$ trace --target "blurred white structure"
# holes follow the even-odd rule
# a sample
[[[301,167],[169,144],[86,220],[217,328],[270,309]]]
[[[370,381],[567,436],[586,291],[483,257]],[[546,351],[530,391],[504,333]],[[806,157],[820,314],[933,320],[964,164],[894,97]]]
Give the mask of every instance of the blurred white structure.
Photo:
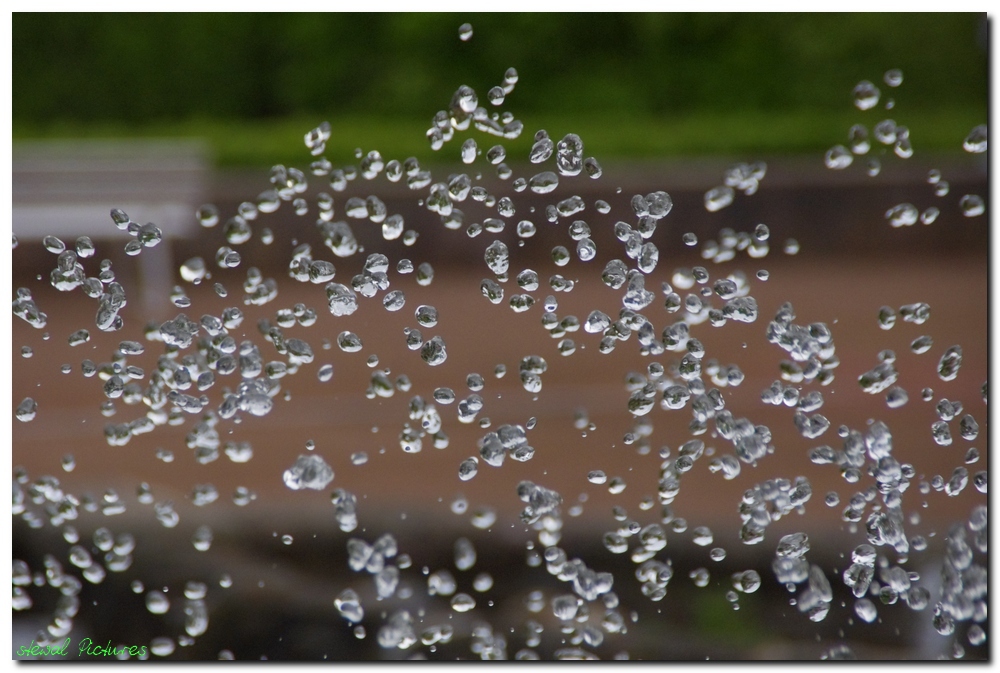
[[[151,221],[163,231],[164,241],[156,247],[143,250],[138,259],[143,306],[149,307],[156,297],[162,300],[164,287],[171,285],[173,274],[169,240],[192,236],[200,228],[194,214],[206,195],[210,168],[204,143],[190,140],[62,140],[19,142],[13,146],[12,177],[12,229],[20,242],[38,241],[47,235],[57,236],[71,248],[78,236],[88,235],[95,241],[99,258],[108,245],[123,246],[130,235],[115,226],[110,217],[111,208],[119,208],[141,225]]]

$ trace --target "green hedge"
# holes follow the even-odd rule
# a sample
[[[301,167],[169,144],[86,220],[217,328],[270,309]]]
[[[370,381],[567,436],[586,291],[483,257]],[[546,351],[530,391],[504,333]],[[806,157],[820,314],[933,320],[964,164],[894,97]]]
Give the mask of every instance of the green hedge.
[[[131,124],[196,119],[263,119],[294,116],[366,115],[429,120],[461,83],[472,85],[482,98],[512,65],[522,77],[508,102],[519,113],[603,114],[615,111],[639,116],[812,109],[833,112],[849,108],[851,87],[862,78],[880,82],[886,68],[902,68],[904,85],[891,93],[910,110],[969,108],[985,111],[987,94],[986,18],[974,14],[127,14],[12,14],[12,110],[15,129],[65,122],[119,122]],[[458,25],[469,20],[476,31],[469,43],[458,40]]]

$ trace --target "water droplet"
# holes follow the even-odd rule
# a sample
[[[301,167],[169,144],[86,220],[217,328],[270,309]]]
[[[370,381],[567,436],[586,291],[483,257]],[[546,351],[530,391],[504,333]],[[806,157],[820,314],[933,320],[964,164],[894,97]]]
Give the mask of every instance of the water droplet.
[[[494,165],[501,164],[506,157],[506,153],[505,148],[501,145],[493,145],[487,152],[487,158],[490,163]]]
[[[77,346],[87,342],[90,340],[90,335],[89,331],[85,329],[74,331],[68,338],[68,343],[72,346]]]
[[[550,193],[558,187],[559,181],[558,176],[554,173],[550,171],[546,171],[532,176],[528,182],[528,185],[532,192],[538,194],[545,194]]]
[[[405,296],[403,292],[399,290],[395,290],[386,294],[383,300],[383,305],[388,311],[392,312],[400,310],[405,305]]]
[[[761,581],[760,575],[754,570],[748,570],[734,574],[732,578],[734,588],[743,593],[754,593],[760,587]]]
[[[300,455],[293,466],[284,472],[283,479],[286,486],[293,490],[307,489],[322,490],[334,479],[334,472],[320,455],[312,455]]]
[[[987,635],[984,629],[979,624],[974,624],[968,628],[967,637],[969,643],[974,646],[979,646],[986,642],[987,638]]]
[[[471,164],[474,162],[477,155],[477,144],[473,138],[470,138],[463,142],[461,150],[461,156],[463,164]]]
[[[714,540],[713,534],[709,528],[705,526],[700,526],[693,529],[693,542],[699,546],[709,546]]]
[[[566,176],[574,176],[579,175],[583,168],[584,159],[583,154],[583,143],[579,136],[570,132],[557,144],[556,151],[556,162],[559,173]]]
[[[456,612],[463,613],[472,610],[476,605],[475,599],[464,593],[459,593],[452,597],[450,602],[452,609]]]
[[[880,92],[876,86],[869,81],[863,80],[854,87],[853,94],[855,106],[860,110],[867,110],[876,106],[879,100]]]
[[[932,224],[936,220],[940,213],[939,209],[935,207],[928,207],[920,216],[920,220],[923,224],[928,225]]]
[[[853,156],[850,150],[841,145],[837,145],[827,151],[824,161],[827,167],[834,170],[842,170],[850,166],[853,161]]]
[[[877,123],[874,127],[873,132],[876,140],[885,145],[892,145],[897,141],[898,135],[898,130],[895,121],[891,119],[886,119]]]
[[[946,350],[939,361],[937,372],[940,378],[945,381],[953,380],[957,375],[962,363],[962,350],[960,346],[956,345]]]
[[[522,220],[517,224],[516,232],[519,238],[525,239],[534,236],[537,230],[535,224],[528,220]]]
[[[349,353],[357,352],[361,350],[363,346],[362,342],[359,336],[349,331],[344,331],[339,334],[337,338],[338,345],[342,351]]]
[[[909,203],[903,203],[893,207],[886,211],[885,218],[889,220],[892,227],[896,228],[904,226],[911,226],[918,220],[919,212],[916,207]]]
[[[866,623],[873,623],[877,617],[877,609],[874,603],[870,600],[866,598],[861,598],[856,601],[854,605],[854,611],[856,615]]]
[[[595,470],[588,473],[587,479],[590,483],[597,484],[602,484],[606,483],[607,479],[606,475],[603,471]]]
[[[867,154],[871,147],[867,128],[863,125],[859,124],[855,124],[849,130],[848,134],[850,147],[853,154],[860,155]]]
[[[905,390],[897,386],[894,386],[888,390],[886,397],[886,401],[889,408],[899,408],[905,405],[908,401],[908,395]]]
[[[470,523],[476,528],[482,530],[488,530],[496,521],[497,516],[494,509],[487,507],[481,507],[474,510]]]
[[[55,254],[59,254],[66,250],[66,246],[64,242],[55,236],[49,235],[43,237],[42,243],[46,250]]]
[[[150,652],[154,655],[164,657],[171,655],[175,650],[175,642],[170,638],[161,636],[151,639],[150,644]]]
[[[985,205],[983,199],[977,195],[964,195],[961,199],[959,205],[963,215],[966,217],[976,217],[982,215],[985,211]]]
[[[351,624],[356,624],[362,621],[364,617],[364,611],[358,594],[353,589],[344,589],[334,600],[334,604],[341,616]]]
[[[18,420],[24,422],[32,421],[35,417],[37,412],[37,403],[32,398],[27,397],[19,404],[16,410],[15,415]]]
[[[975,126],[963,142],[963,147],[967,152],[974,153],[983,153],[987,151],[987,124]]]
[[[192,543],[196,550],[204,552],[210,549],[213,539],[213,534],[210,528],[206,525],[202,525],[196,529],[192,537]]]
[[[502,105],[505,99],[505,92],[503,87],[499,86],[494,86],[487,92],[487,98],[492,105],[497,106]]]
[[[534,164],[541,163],[549,159],[555,151],[555,143],[546,135],[536,139],[529,153],[529,161]]]

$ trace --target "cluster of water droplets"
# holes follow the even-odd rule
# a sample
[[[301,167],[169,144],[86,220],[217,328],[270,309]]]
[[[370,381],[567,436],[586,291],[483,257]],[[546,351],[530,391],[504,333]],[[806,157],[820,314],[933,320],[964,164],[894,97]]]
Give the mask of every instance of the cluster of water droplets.
[[[505,298],[515,314],[541,304],[541,325],[563,357],[589,346],[607,356],[635,333],[638,355],[649,360],[645,371],[627,373],[623,393],[613,402],[633,420],[623,442],[648,455],[655,414],[683,413],[691,438],[659,449],[660,466],[641,477],[657,486],[639,509],[661,506],[659,519],[643,523],[616,505],[614,526],[599,537],[609,554],[628,554],[641,595],[653,602],[664,601],[675,563],[665,552],[669,534],[687,533],[689,523],[672,511],[684,477],[706,456],[708,471],[730,482],[778,452],[768,427],[728,410],[724,391],[745,381],[740,365],[711,358],[693,328],[756,323],[760,311],[743,271],[713,274],[704,265],[664,270],[655,235],[674,207],[666,190],[633,195],[620,221],[602,199],[584,219],[588,204],[577,194],[557,198],[578,176],[599,180],[604,171],[575,132],[556,140],[542,129],[535,134],[527,158],[531,173],[516,178],[501,140],[517,140],[525,126],[508,111],[489,112],[472,88],[462,85],[432,121],[426,135],[434,151],[472,131],[494,138],[486,152],[472,134],[462,141],[459,156],[464,167],[487,161],[512,188],[511,195],[492,194],[479,183],[482,175],[459,173],[439,181],[414,158],[385,160],[379,151],[358,152],[359,166],[336,167],[324,156],[333,128],[324,122],[303,136],[312,160],[308,172],[339,195],[382,177],[415,192],[435,225],[473,237],[501,234],[512,222],[519,242],[513,251],[498,237],[485,246],[480,293],[500,310]],[[297,303],[258,320],[259,338],[237,340],[245,315],[238,305],[195,319],[182,312],[144,330],[145,343],[123,339],[107,363],[82,362],[81,372],[102,382],[101,414],[113,415],[116,402],[145,410],[131,421],[104,426],[108,445],[121,446],[137,435],[193,421],[184,441],[198,464],[212,463],[223,453],[234,464],[254,458],[250,441],[222,441],[220,429],[243,414],[265,416],[284,400],[282,379],[315,368],[319,381],[331,381],[334,366],[318,362],[311,343],[284,332],[318,324],[317,310]],[[415,595],[413,562],[388,532],[370,543],[357,536],[346,540],[348,568],[374,577],[371,591],[343,588],[332,605],[360,639],[375,622],[380,649],[433,652],[457,639],[468,639],[470,653],[483,659],[507,659],[508,636],[483,618],[468,623],[452,616],[481,612],[495,580],[485,571],[464,582],[478,561],[474,544],[464,536],[454,541],[454,570],[422,568],[428,602],[446,601],[447,619],[404,604]],[[917,612],[931,605],[932,593],[906,565],[909,554],[927,549],[926,537],[908,534],[901,497],[918,475],[915,466],[895,459],[889,426],[874,418],[865,432],[841,426],[842,449],[820,444],[807,451],[813,465],[835,465],[847,485],[871,476],[875,483],[849,497],[841,517],[851,532],[865,536],[839,577],[855,598],[853,613],[866,624],[878,620],[879,607],[902,601]],[[542,591],[530,591],[520,660],[539,659],[544,611],[560,624],[556,659],[592,659],[609,638],[622,638],[637,615],[624,616],[612,573],[593,569],[561,548],[563,495],[526,478],[508,495],[524,504],[519,520],[538,537],[528,543],[527,567],[541,567],[568,587],[546,601]],[[220,225],[223,242],[209,257],[222,272],[245,266],[239,249],[256,235],[269,246],[276,233],[255,223],[288,203],[298,217],[314,213],[317,238],[338,260],[364,253],[352,226],[376,225],[384,240],[414,246],[419,235],[377,195],[347,197],[337,221],[334,196],[322,190],[310,201],[307,171],[278,165],[271,169],[268,187],[225,221],[213,205],[200,207],[195,216],[205,229]],[[12,511],[31,527],[57,526],[68,544],[68,561],[91,585],[130,568],[137,543],[131,534],[99,527],[86,547],[71,523],[83,512],[114,516],[127,506],[112,488],[99,499],[65,492],[57,478],[15,471]],[[798,326],[793,306],[786,302],[760,332],[785,353],[775,381],[759,395],[764,406],[787,409],[788,422],[808,442],[822,437],[832,424],[820,411],[825,396],[809,386],[829,387],[839,364],[831,328],[822,322]],[[392,285],[390,257],[370,251],[357,275],[335,281],[338,268],[306,243],[295,243],[288,265],[291,280],[321,287],[334,322],[376,297],[388,313],[413,307],[414,326],[404,328],[405,346],[431,368],[446,362],[445,338],[431,332],[443,317],[432,304],[417,304]],[[954,634],[957,622],[972,621],[967,640],[974,646],[985,642],[987,569],[973,562],[975,550],[986,554],[986,505],[976,505],[967,523],[950,529],[932,625],[942,635]],[[409,399],[398,445],[407,454],[450,447],[441,410],[454,404],[457,422],[489,428],[481,374],[469,373],[465,398],[445,385]],[[62,293],[79,290],[97,302],[95,325],[99,331],[122,331],[126,294],[107,259],[88,277],[84,262],[96,254],[94,241],[82,235],[73,250],[49,235],[42,245],[58,258],[48,282]],[[568,243],[551,249],[556,270],[576,259],[615,294],[614,310],[604,303],[583,317],[559,313],[558,293],[574,292],[579,279],[520,266],[517,252],[545,225],[565,227]],[[811,547],[806,533],[791,533],[777,540],[771,567],[778,583],[797,595],[791,600],[812,622],[825,620],[835,599],[826,570],[805,558]],[[767,527],[792,513],[803,514],[813,492],[808,477],[755,482],[732,508],[739,516],[738,538],[744,545],[762,545]],[[49,553],[40,572],[13,561],[13,609],[32,609],[31,586],[52,586],[60,592],[51,624],[35,639],[41,645],[70,633],[84,584]],[[498,469],[507,460],[530,462],[537,452],[527,439],[537,420],[489,429],[457,470],[462,483],[476,478],[481,462]],[[757,260],[769,254],[767,224],[744,233],[725,228],[702,245],[701,259],[719,265],[742,252]],[[713,213],[758,190],[768,167],[760,162],[734,164],[704,197],[705,210]],[[288,490],[326,490],[335,475],[313,441],[280,476]],[[873,368],[857,377],[863,392],[884,395],[891,410],[908,403],[892,351],[884,350]],[[930,436],[942,448],[953,443],[952,422],[963,442],[977,439],[980,426],[960,401],[941,398]],[[210,624],[206,585],[192,580],[185,588],[183,647],[204,634]],[[826,166],[840,171],[873,151],[867,126],[851,126],[848,142],[826,152]],[[259,311],[279,297],[279,283],[250,265],[245,272],[243,306]],[[113,209],[111,221],[132,236],[125,253],[133,256],[163,240],[163,232]],[[373,400],[411,391],[410,377],[379,368],[374,354],[366,398]],[[903,160],[913,155],[908,130],[888,118],[873,125],[872,138]],[[359,528],[359,497],[339,487],[331,492],[333,519],[344,534]],[[517,371],[524,390],[537,401],[549,363],[542,355],[526,353]],[[881,308],[877,324],[886,331],[902,320],[921,326],[931,315],[927,303]],[[177,527],[180,518],[171,500],[158,500],[143,482],[136,496],[165,528]],[[933,223],[940,211],[906,203],[885,214],[893,227]],[[726,599],[738,610],[740,596],[756,593],[764,580],[751,568],[732,574]],[[968,468],[959,465],[948,479],[938,474],[918,487],[958,496],[970,483]],[[39,330],[48,325],[27,287],[17,289],[12,313]],[[211,262],[194,256],[179,265],[180,280],[196,285],[212,278]],[[132,583],[151,615],[166,615],[172,606],[167,592]],[[394,270],[427,288],[435,278],[433,266],[400,258]],[[959,375],[963,350],[956,344],[942,354],[934,371],[946,383]],[[519,75],[511,67],[485,97],[497,109],[514,90]],[[852,92],[858,110],[874,110],[882,97],[878,87],[865,80]],[[553,200],[541,212],[518,213],[517,195],[526,191]],[[196,507],[210,507],[221,498],[213,484],[198,483],[189,498]],[[586,479],[619,496],[626,481],[594,468]],[[345,355],[363,350],[362,336],[344,329],[333,339]],[[470,517],[472,527],[488,531],[498,521],[495,509],[481,505]],[[210,526],[201,524],[190,539],[195,550],[210,553],[214,537]],[[963,143],[969,153],[986,152],[986,125],[975,127]],[[154,656],[173,655],[176,639],[162,635],[149,642]],[[610,228],[622,249],[599,250],[593,232]],[[969,218],[985,212],[981,197],[966,194],[959,205]],[[14,410],[18,421],[32,422],[39,410],[28,396]],[[717,538],[706,525],[691,530],[695,546],[710,547]],[[134,363],[149,348],[162,350],[149,374]],[[948,185],[936,169],[927,178],[938,198],[948,194]],[[240,485],[231,500],[242,508],[257,498],[254,491]],[[175,308],[190,309],[192,303],[181,285],[169,294]],[[932,349],[933,337],[920,334],[910,344],[915,355]],[[688,575],[696,587],[709,586],[711,573],[699,567]],[[70,346],[86,344],[91,335],[85,327],[68,335]],[[883,80],[890,89],[902,84],[902,72],[889,70]],[[972,476],[974,487],[985,495],[988,477],[984,470]],[[489,216],[476,223],[463,211],[483,207]],[[707,445],[702,436],[727,441],[727,453]],[[850,657],[849,647],[828,649],[826,658]],[[727,550],[714,545],[708,558],[721,563]],[[871,155],[866,172],[877,176],[881,159]],[[464,514],[469,503],[459,497],[450,508]],[[67,454],[60,466],[71,473],[77,460]],[[160,448],[156,457],[170,463],[174,452]],[[469,41],[473,27],[463,24],[458,37]],[[979,460],[976,448],[967,449],[965,464]],[[213,291],[223,299],[230,291],[217,281]],[[350,463],[362,466],[368,454],[356,452]],[[831,491],[825,505],[839,507],[840,497]],[[797,253],[799,243],[788,239],[784,252]],[[684,234],[683,244],[697,246],[695,234]]]
[[[909,159],[914,153],[909,129],[889,117],[874,124],[870,132],[866,125],[859,123],[849,127],[847,146],[838,143],[826,152],[825,161],[827,168],[834,170],[845,170],[854,163],[854,159],[867,156],[865,171],[869,177],[876,177],[881,171],[883,162],[890,146],[894,155],[901,159]],[[893,228],[911,226],[918,222],[928,226],[935,222],[941,211],[937,206],[927,206],[922,209],[912,203],[904,202],[893,206],[885,211],[885,218]],[[877,86],[870,81],[864,80],[857,84],[852,92],[856,109],[863,111],[875,109],[880,102],[881,92]],[[975,154],[987,152],[987,125],[980,125],[973,128],[963,142],[962,147],[967,152]],[[958,209],[965,217],[976,217],[985,213],[985,204],[981,195],[967,194],[959,198]],[[949,183],[943,179],[941,170],[933,169],[928,174],[927,181],[936,197],[946,197],[949,193]],[[902,71],[892,68],[884,74],[883,82],[890,88],[899,87],[903,81]],[[890,97],[884,104],[885,111],[895,109],[895,101]],[[876,152],[880,145],[884,147]]]
[[[752,164],[743,163],[735,164],[724,173],[723,180],[724,184],[713,188],[707,191],[704,196],[705,209],[710,212],[716,212],[732,204],[737,190],[748,196],[757,193],[761,182],[766,175],[767,165],[763,162],[756,162]]]

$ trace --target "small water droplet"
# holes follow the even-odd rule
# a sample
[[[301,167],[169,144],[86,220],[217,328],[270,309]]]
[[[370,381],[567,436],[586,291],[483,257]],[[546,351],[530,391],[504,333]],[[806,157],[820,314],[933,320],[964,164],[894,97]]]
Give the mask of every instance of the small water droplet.
[[[903,72],[899,69],[890,69],[884,73],[883,80],[888,87],[897,87],[901,85],[903,81]]]

